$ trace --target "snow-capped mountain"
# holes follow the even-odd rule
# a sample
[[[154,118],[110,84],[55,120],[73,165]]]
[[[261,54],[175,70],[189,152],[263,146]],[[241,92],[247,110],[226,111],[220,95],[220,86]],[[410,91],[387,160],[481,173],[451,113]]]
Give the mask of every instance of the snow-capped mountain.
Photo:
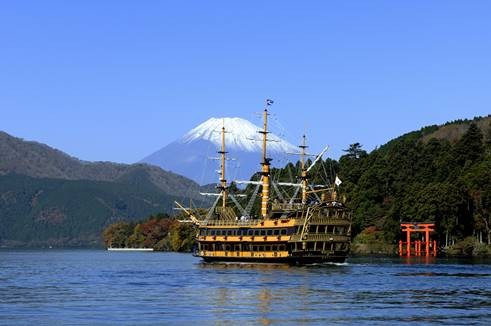
[[[217,152],[221,145],[221,128],[225,125],[226,133],[226,150],[230,159],[227,163],[227,180],[248,179],[256,172],[260,170],[260,165],[262,146],[260,139],[262,135],[258,133],[261,128],[242,118],[211,118],[187,133],[180,139],[169,144],[163,148],[144,158],[141,162],[149,163],[188,177],[201,184],[217,183],[218,179],[217,171],[220,163],[211,158],[218,156]],[[283,166],[289,161],[293,161],[299,158],[286,153],[298,152],[298,148],[287,141],[272,133],[268,137],[268,156],[272,158],[272,166]]]

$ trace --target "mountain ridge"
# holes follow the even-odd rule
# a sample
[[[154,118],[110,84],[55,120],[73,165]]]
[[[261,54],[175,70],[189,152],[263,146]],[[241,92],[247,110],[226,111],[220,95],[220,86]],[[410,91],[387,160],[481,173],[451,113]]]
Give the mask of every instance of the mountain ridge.
[[[70,180],[85,180],[114,182],[135,170],[144,170],[148,172],[151,181],[158,187],[166,193],[174,195],[187,196],[198,199],[199,185],[182,176],[155,166],[142,163],[130,164],[116,163],[104,161],[92,162],[80,160],[50,146],[34,141],[25,141],[0,130],[0,152],[2,156],[0,160],[0,176],[12,173],[38,178],[48,178]]]

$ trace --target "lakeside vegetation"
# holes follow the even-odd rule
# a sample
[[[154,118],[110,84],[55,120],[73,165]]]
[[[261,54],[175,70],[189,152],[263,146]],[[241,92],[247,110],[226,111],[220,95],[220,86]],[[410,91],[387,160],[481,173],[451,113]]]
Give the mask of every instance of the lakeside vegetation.
[[[103,233],[104,242],[106,247],[121,248],[152,248],[158,251],[171,251],[190,252],[194,246],[196,231],[196,227],[190,223],[182,223],[166,214],[156,214],[141,222],[119,222],[112,224],[105,229]]]

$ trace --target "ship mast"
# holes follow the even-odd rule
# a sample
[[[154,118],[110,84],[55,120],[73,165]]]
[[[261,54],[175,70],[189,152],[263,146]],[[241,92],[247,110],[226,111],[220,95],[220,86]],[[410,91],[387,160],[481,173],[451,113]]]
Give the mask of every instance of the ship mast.
[[[267,218],[268,214],[268,210],[270,193],[270,163],[271,159],[266,157],[267,153],[266,148],[268,139],[267,138],[268,130],[267,132],[268,114],[268,108],[274,101],[267,99],[266,102],[266,106],[264,110],[263,117],[264,122],[262,131],[259,131],[259,133],[263,134],[262,145],[262,163],[261,161],[262,169],[262,186],[261,209],[261,215],[263,219]]]
[[[228,195],[228,191],[227,182],[225,176],[225,168],[226,158],[225,156],[227,152],[225,150],[225,124],[223,120],[223,122],[221,136],[221,150],[217,152],[221,155],[221,160],[220,181],[220,185],[217,187],[221,190],[222,198],[222,207],[225,208],[227,204]]]
[[[306,144],[306,135],[304,134],[302,138],[303,138],[302,145],[298,146],[301,150],[301,178],[302,198],[302,204],[306,204],[307,200],[307,189],[308,183],[307,170],[305,164],[306,149],[309,147]]]

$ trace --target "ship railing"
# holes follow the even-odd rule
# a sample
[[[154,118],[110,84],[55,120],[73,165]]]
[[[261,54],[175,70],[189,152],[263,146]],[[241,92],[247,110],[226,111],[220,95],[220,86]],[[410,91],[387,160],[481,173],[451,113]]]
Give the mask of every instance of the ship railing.
[[[317,225],[329,225],[342,226],[346,226],[350,224],[350,221],[345,219],[338,219],[323,217],[312,217],[310,223],[310,224]]]
[[[291,236],[290,242],[307,241],[323,241],[340,242],[344,242],[349,241],[350,238],[346,235],[323,234],[309,234],[305,235],[305,239],[302,239],[302,235],[300,234],[295,234]]]
[[[200,222],[200,226],[245,226],[243,227],[256,225],[259,221],[258,219],[240,219],[236,220],[212,220],[204,221]]]
[[[302,209],[304,206],[304,204],[300,203],[272,203],[272,211],[293,211]]]

